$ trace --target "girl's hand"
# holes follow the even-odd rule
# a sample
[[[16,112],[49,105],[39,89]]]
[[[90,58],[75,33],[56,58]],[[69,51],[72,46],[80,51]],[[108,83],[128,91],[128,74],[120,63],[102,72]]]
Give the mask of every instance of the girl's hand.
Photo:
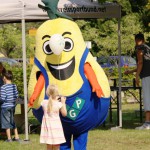
[[[66,97],[62,96],[61,98],[61,102],[64,103],[66,102]]]

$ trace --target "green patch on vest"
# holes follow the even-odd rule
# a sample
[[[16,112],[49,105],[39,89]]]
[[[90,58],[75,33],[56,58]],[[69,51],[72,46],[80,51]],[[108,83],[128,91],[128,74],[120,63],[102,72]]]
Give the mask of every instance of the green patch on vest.
[[[67,105],[67,117],[71,119],[72,120],[76,120],[76,118],[77,118],[85,103],[85,100],[78,97],[77,97],[74,102],[72,106],[73,107],[71,107]]]

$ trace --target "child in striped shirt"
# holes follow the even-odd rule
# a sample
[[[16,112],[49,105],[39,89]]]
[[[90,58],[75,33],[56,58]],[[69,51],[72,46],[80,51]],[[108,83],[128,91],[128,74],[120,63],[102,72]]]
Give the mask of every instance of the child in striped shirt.
[[[1,127],[2,129],[6,129],[6,132],[7,138],[6,142],[19,141],[19,137],[17,127],[16,129],[16,125],[14,121],[14,116],[15,110],[16,100],[18,97],[18,93],[17,88],[15,84],[12,84],[12,81],[13,75],[11,71],[5,71],[2,76],[5,84],[2,87],[1,85],[0,94],[0,101],[2,101],[1,110]],[[15,137],[12,140],[10,129],[13,129]]]

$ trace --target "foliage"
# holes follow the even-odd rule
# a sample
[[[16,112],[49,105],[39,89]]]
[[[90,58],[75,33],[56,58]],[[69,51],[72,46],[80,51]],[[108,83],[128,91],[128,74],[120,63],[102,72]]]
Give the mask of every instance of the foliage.
[[[0,47],[0,52],[4,54],[5,57],[14,58],[22,58],[22,37],[21,24],[19,23],[15,23],[13,24],[7,24],[1,25],[0,32],[0,42],[1,40]],[[29,57],[34,55],[35,38],[31,36],[28,35],[30,34],[26,34],[26,44],[27,55],[28,59]],[[29,23],[30,27],[32,27],[31,24],[30,25]],[[27,29],[27,32],[26,33],[29,31]],[[29,27],[26,28],[28,29]]]
[[[145,27],[146,27],[144,31],[149,31],[147,30],[148,28],[148,24],[150,21],[150,14],[149,7],[150,1],[148,0],[141,0],[143,1],[139,0],[135,0],[137,1],[130,0],[131,4],[132,4],[132,8],[133,12],[136,12],[140,14],[140,18],[142,21]]]
[[[107,1],[106,0],[98,0],[99,3],[103,3]]]
[[[127,82],[126,86],[133,86],[133,82],[132,82],[135,77],[135,75],[133,74],[126,75],[123,73],[127,70],[125,69],[132,69],[130,70],[135,69],[133,67],[127,68],[122,67],[121,69],[122,81],[129,81],[131,82]],[[118,68],[104,68],[104,70],[109,80],[114,79],[116,79],[118,85],[118,81],[119,73]]]
[[[24,92],[23,77],[23,68],[21,63],[20,66],[16,66],[12,67],[13,66],[8,66],[8,65],[4,67],[8,70],[11,70],[13,74],[13,84],[14,82],[17,86],[17,87],[19,94],[19,96],[22,97],[24,96]],[[29,64],[27,67],[27,72],[26,70],[27,74],[27,84],[30,76],[31,68],[31,67]]]
[[[19,39],[21,39],[21,35],[19,31],[18,31],[16,27],[9,24],[7,25],[2,25],[2,27],[0,29],[0,42],[1,40],[0,47],[1,51],[6,57],[10,56],[8,55],[18,49],[21,49],[21,42],[17,42],[22,40]]]
[[[92,49],[91,51],[93,55],[98,57],[103,55],[107,56],[112,55],[118,55],[118,36],[117,32],[118,28],[118,21],[115,19],[109,19],[105,18],[107,19],[96,19],[78,20],[76,21],[80,27],[82,31],[84,39],[90,41],[91,39],[92,43]],[[148,27],[144,22],[144,17],[147,17],[148,8],[144,9],[147,5],[146,0],[141,2],[142,1],[134,1],[135,3],[129,0],[119,0],[117,1],[122,7],[121,30],[121,41],[122,41],[121,45],[122,55],[132,55],[134,52],[134,34],[136,34],[140,32],[144,32],[148,44],[150,41],[150,34],[148,31]],[[114,0],[109,0],[110,2]],[[141,11],[137,10],[139,8]]]
[[[133,53],[134,49],[134,34],[138,33],[139,32],[144,32],[148,44],[150,41],[149,25],[150,21],[150,6],[149,8],[150,2],[147,0],[139,0],[135,1],[131,0],[117,0],[117,2],[121,5],[122,9],[121,27],[122,55],[128,54],[126,55],[130,55]],[[111,19],[105,18],[107,19],[92,19],[78,20],[76,21],[81,29],[83,36],[85,40],[92,41],[92,49],[91,51],[94,56],[111,55],[117,55],[118,53],[118,32],[117,34],[118,26],[118,20],[116,19]],[[1,25],[0,32],[0,52],[5,53],[3,54],[7,57],[16,58],[21,58],[22,56],[22,49],[21,24],[19,23],[15,23],[13,24],[7,24]],[[30,29],[34,28],[38,28],[42,22],[37,22],[39,23],[26,23],[26,41],[27,57],[34,56],[35,37],[28,34],[29,30]],[[100,3],[104,3],[106,0],[99,0]],[[113,0],[107,0],[110,2],[115,1]]]

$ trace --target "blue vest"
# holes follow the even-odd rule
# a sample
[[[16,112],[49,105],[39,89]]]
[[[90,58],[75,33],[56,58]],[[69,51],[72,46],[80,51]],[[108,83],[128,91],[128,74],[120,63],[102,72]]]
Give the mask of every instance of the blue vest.
[[[66,101],[67,107],[67,117],[65,117],[61,116],[62,123],[64,130],[66,133],[75,134],[80,134],[89,130],[103,123],[105,120],[106,119],[110,103],[110,98],[98,98],[96,95],[96,93],[92,93],[92,89],[90,84],[86,77],[85,76],[84,71],[84,67],[85,61],[90,50],[86,49],[82,57],[81,62],[79,67],[79,71],[81,76],[83,80],[83,84],[81,88],[74,94],[70,96],[68,96]]]
[[[62,123],[64,130],[65,133],[72,134],[80,134],[86,132],[91,129],[103,123],[105,120],[107,116],[110,103],[110,98],[98,98],[96,95],[96,93],[93,93],[92,90],[91,86],[84,74],[84,67],[85,61],[90,50],[86,49],[83,55],[80,63],[79,70],[81,76],[83,80],[83,84],[81,88],[74,94],[70,96],[67,96],[66,104],[67,106],[67,117],[64,117],[60,115]],[[41,122],[42,121],[43,111],[41,106],[39,109],[33,109],[33,113],[37,119]],[[36,58],[35,62],[38,67],[42,70],[44,69],[38,61]],[[45,70],[44,72],[42,71],[43,74],[45,79],[48,80]],[[48,83],[48,81],[45,82]]]

